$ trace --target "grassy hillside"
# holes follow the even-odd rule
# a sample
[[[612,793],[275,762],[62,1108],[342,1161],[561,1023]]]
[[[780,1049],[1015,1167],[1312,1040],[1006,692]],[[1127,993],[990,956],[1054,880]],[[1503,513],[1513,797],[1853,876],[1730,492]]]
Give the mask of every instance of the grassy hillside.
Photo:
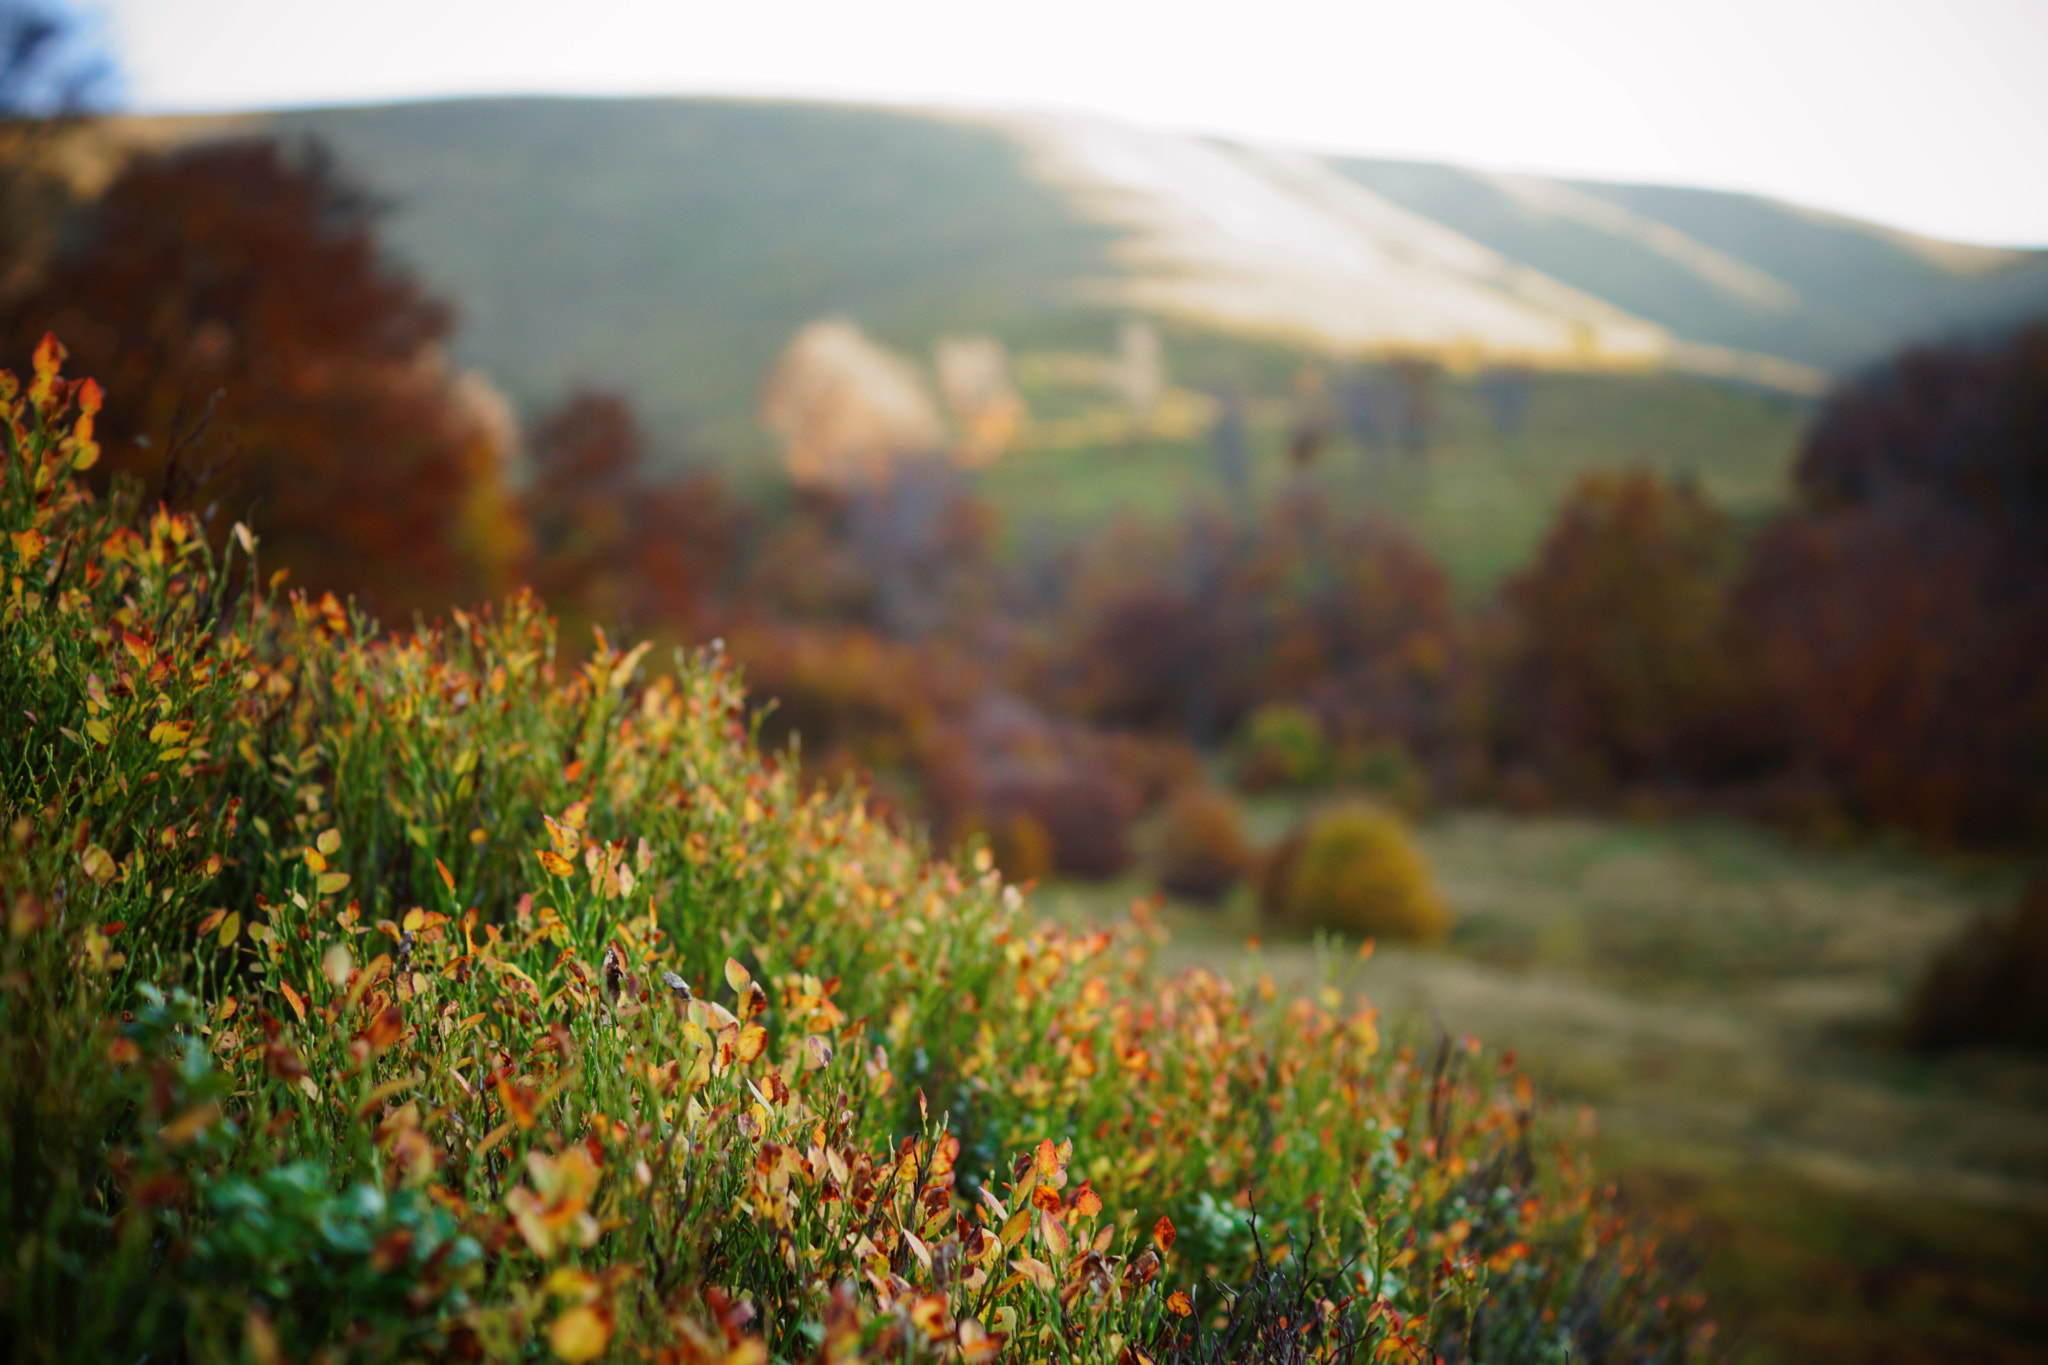
[[[27,385],[0,374],[0,690],[21,713],[0,760],[0,1238],[0,1334],[11,1360],[559,1360],[1125,1362],[1429,1358],[1655,1363],[1700,1360],[1712,1336],[1699,1299],[1590,1176],[1579,1144],[1544,1118],[1525,1079],[1478,1049],[1389,1047],[1364,1002],[1152,973],[1147,921],[1081,934],[1043,923],[989,865],[936,862],[851,793],[808,790],[795,763],[755,748],[738,679],[717,650],[646,669],[647,647],[558,654],[552,622],[531,595],[392,636],[330,597],[279,601],[260,586],[259,543],[242,524],[217,553],[195,517],[86,490],[100,390],[62,379],[49,341]]]
[[[843,310],[888,342],[921,354],[945,331],[989,329],[1015,349],[1107,343],[1113,320],[1080,304],[1077,285],[1123,273],[1110,232],[1034,175],[1017,139],[989,124],[919,112],[828,105],[710,100],[511,99],[309,111],[272,116],[272,127],[324,137],[391,204],[390,239],[461,312],[460,350],[530,406],[546,403],[577,379],[621,384],[634,392],[674,454],[691,445],[749,469],[770,449],[753,418],[760,385],[781,345],[802,321]],[[1578,207],[1539,213],[1488,180],[1450,167],[1349,160],[1338,169],[1399,205],[1688,339],[1836,369],[1859,364],[1917,336],[2048,306],[2048,259],[1951,248],[1745,196],[1699,191],[1532,182]],[[1685,250],[1652,249],[1658,232],[1684,236]],[[1603,211],[1628,223],[1595,223]]]
[[[2010,321],[2048,310],[2048,254],[1955,248],[1750,195],[1669,187],[1500,180],[1446,165],[1350,158],[1336,163],[1343,172],[1372,191],[1517,260],[1694,341],[1766,354],[1840,372],[1872,362],[1912,338]]]
[[[962,123],[855,107],[692,100],[503,100],[320,111],[277,116],[278,130],[318,134],[395,206],[386,226],[394,247],[460,309],[459,350],[528,405],[550,402],[577,380],[627,387],[669,447],[716,451],[743,464],[767,450],[753,417],[761,384],[793,329],[824,314],[845,311],[886,342],[921,352],[948,330],[992,330],[1012,340],[1046,334],[1074,303],[1072,284],[1101,268],[1106,234],[1081,223],[1025,177],[1016,150],[997,133]]]
[[[1563,496],[1584,472],[1642,467],[1697,480],[1715,502],[1744,519],[1762,516],[1786,498],[1788,466],[1807,410],[1796,400],[1676,375],[1537,374],[1530,377],[1525,409],[1513,430],[1502,429],[1478,377],[1447,375],[1438,383],[1439,430],[1428,451],[1412,456],[1337,431],[1311,473],[1340,504],[1377,507],[1406,524],[1445,566],[1461,599],[1474,604],[1531,558]],[[1221,503],[1228,495],[1212,440],[1137,438],[1062,448],[1026,448],[979,476],[981,491],[1004,516],[1013,549],[1040,548],[1097,532],[1120,515],[1161,522],[1193,502]],[[1252,495],[1270,499],[1298,475],[1287,453],[1288,435],[1302,407],[1289,393],[1304,356],[1206,334],[1178,331],[1168,334],[1169,367],[1185,385],[1251,394],[1246,413]],[[1062,398],[1025,387],[1036,411]]]

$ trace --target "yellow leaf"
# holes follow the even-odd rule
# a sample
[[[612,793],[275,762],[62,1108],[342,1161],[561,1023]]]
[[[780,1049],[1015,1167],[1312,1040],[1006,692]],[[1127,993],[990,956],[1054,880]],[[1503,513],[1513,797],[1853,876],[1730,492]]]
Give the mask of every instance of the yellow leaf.
[[[347,887],[351,879],[349,874],[341,872],[326,872],[319,877],[316,886],[318,894],[325,896],[336,893]]]
[[[11,537],[16,553],[22,560],[33,562],[41,556],[46,543],[45,539],[39,531],[32,529],[24,531],[12,533]]]
[[[740,1031],[736,1051],[737,1058],[742,1064],[749,1063],[759,1057],[765,1049],[767,1040],[766,1030],[758,1024],[749,1024]]]
[[[339,829],[329,828],[321,833],[316,840],[317,849],[323,855],[331,857],[337,852],[341,845],[342,839]]]
[[[1168,1297],[1167,1308],[1176,1315],[1184,1318],[1192,1315],[1193,1309],[1191,1301],[1184,1292],[1176,1290]]]
[[[558,878],[570,878],[574,872],[574,867],[566,858],[551,850],[538,850],[538,857],[545,871]]]
[[[314,848],[308,848],[303,851],[302,857],[307,867],[316,873],[323,873],[328,869],[325,857]]]
[[[110,727],[102,720],[96,719],[87,719],[84,727],[87,734],[97,742],[103,745],[110,743],[111,737]]]
[[[550,1346],[558,1357],[575,1365],[593,1360],[604,1353],[609,1343],[612,1328],[608,1317],[589,1305],[579,1305],[570,1308],[557,1318],[549,1333]]]
[[[406,932],[417,932],[425,925],[425,913],[421,908],[415,907],[404,914],[401,928]]]
[[[88,847],[80,856],[81,866],[88,877],[96,883],[103,885],[112,880],[116,872],[116,865],[111,855],[101,846],[95,844]]]
[[[728,958],[725,964],[725,975],[729,985],[736,993],[744,993],[752,979],[748,970],[734,959]]]
[[[219,945],[224,948],[232,945],[239,936],[241,925],[239,912],[232,912],[225,917],[221,923],[218,934]]]
[[[580,1303],[588,1303],[596,1297],[600,1287],[599,1281],[589,1273],[573,1267],[563,1266],[552,1271],[545,1282],[546,1291],[558,1297],[575,1300]]]

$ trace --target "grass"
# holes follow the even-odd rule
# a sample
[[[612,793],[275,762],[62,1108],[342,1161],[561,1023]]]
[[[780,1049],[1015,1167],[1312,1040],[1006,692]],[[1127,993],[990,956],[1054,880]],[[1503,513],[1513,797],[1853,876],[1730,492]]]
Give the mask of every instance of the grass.
[[[788,758],[756,749],[739,680],[715,650],[657,669],[604,639],[575,660],[530,595],[389,636],[333,597],[276,599],[244,525],[213,546],[192,517],[86,491],[97,388],[61,379],[50,338],[27,385],[0,375],[0,691],[18,711],[0,769],[0,1247],[0,1333],[13,1359],[652,1359],[746,1365],[799,1360],[1161,1362],[1262,1359],[1687,1361],[1711,1340],[1701,1299],[1654,1254],[1653,1234],[1591,1183],[1582,1146],[1538,1111],[1525,1078],[1475,1047],[1390,1045],[1371,1012],[1333,995],[1147,973],[1157,935],[1142,916],[1084,932],[1046,923],[980,858],[949,864],[876,818],[858,792],[809,791]]]
[[[1439,384],[1440,431],[1427,455],[1410,459],[1342,437],[1326,447],[1313,475],[1340,504],[1378,508],[1411,530],[1446,569],[1461,605],[1483,602],[1506,576],[1530,562],[1564,496],[1583,473],[1641,467],[1698,481],[1713,501],[1741,521],[1759,521],[1789,497],[1788,472],[1805,415],[1799,406],[1779,398],[1678,376],[1538,374],[1532,378],[1526,414],[1513,436],[1500,432],[1476,379],[1448,376]],[[979,487],[1008,529],[1011,553],[1039,552],[1098,534],[1119,516],[1155,525],[1173,520],[1191,505],[1226,503],[1215,449],[1205,440],[1137,438],[1116,444],[1022,450],[981,475]],[[1261,395],[1248,408],[1250,493],[1255,501],[1270,500],[1298,476],[1285,452],[1294,406],[1287,398],[1290,370],[1327,368],[1325,361],[1284,350],[1178,331],[1169,338],[1169,366],[1183,384],[1231,384]],[[1071,392],[1039,393],[1025,392],[1035,411],[1073,400]]]
[[[1418,834],[1460,919],[1442,952],[1383,947],[1339,978],[1415,1030],[1432,1020],[1510,1048],[1547,1089],[1597,1115],[1599,1163],[1635,1197],[1685,1223],[1747,1360],[2026,1360],[2047,1329],[2041,1249],[2048,1234],[2048,1065],[1990,1053],[1927,1061],[1897,1051],[1893,1033],[1912,984],[1938,945],[2017,887],[2018,871],[2003,864],[1943,863],[1905,849],[1799,847],[1765,832],[1718,822],[1647,823],[1457,812],[1424,823]],[[1316,953],[1302,942],[1267,941],[1248,957],[1243,943],[1260,928],[1244,896],[1218,913],[1171,905],[1162,913],[1177,933],[1166,962],[1272,975],[1284,990],[1320,978]],[[1147,887],[1139,876],[1113,888],[1052,888],[1040,897],[1075,923],[1088,923]],[[1256,842],[1271,842],[1296,815],[1293,802],[1259,801],[1248,816]]]

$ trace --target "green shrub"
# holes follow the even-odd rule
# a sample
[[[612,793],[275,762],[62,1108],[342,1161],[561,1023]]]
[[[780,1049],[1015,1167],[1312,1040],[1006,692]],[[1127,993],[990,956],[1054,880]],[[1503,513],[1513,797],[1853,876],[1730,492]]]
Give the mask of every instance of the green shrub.
[[[1273,922],[1296,931],[1323,929],[1354,935],[1433,942],[1447,933],[1452,917],[1405,823],[1394,812],[1369,803],[1350,800],[1316,813],[1273,853],[1265,879],[1263,909]]]
[[[1241,725],[1232,748],[1238,784],[1249,791],[1304,788],[1320,784],[1329,779],[1333,766],[1332,746],[1321,720],[1309,709],[1290,703],[1270,703],[1253,712]]]
[[[1168,800],[1157,827],[1154,851],[1158,886],[1170,894],[1203,903],[1215,903],[1243,878],[1253,863],[1253,852],[1243,830],[1241,813],[1236,802],[1225,792],[1209,786],[1187,787]]]

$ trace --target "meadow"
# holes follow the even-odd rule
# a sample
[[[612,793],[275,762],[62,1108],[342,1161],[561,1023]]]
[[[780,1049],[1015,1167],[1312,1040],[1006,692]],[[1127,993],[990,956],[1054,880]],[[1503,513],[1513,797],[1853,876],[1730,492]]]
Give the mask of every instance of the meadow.
[[[2021,1054],[1985,1051],[1928,1059],[1897,1045],[1908,1001],[1932,953],[2013,894],[2020,869],[2003,859],[1942,860],[1905,846],[1809,846],[1729,822],[1456,811],[1422,821],[1415,831],[1459,920],[1440,950],[1381,943],[1364,963],[1351,950],[1274,937],[1243,890],[1219,909],[1167,900],[1161,917],[1175,932],[1161,963],[1272,978],[1284,989],[1329,979],[1421,1032],[1437,1027],[1503,1041],[1547,1091],[1584,1110],[1591,1150],[1632,1199],[1674,1221],[1724,1312],[1736,1359],[2031,1360],[2047,1326],[2048,1066]],[[1036,899],[1068,924],[1094,924],[1152,890],[1142,871],[1113,886],[1053,885]],[[1257,840],[1273,841],[1301,814],[1301,799],[1250,802],[1246,821]]]
[[[1740,523],[1753,523],[1782,507],[1790,496],[1788,473],[1810,406],[1788,397],[1672,374],[1531,372],[1513,424],[1505,428],[1487,398],[1481,374],[1445,372],[1435,386],[1436,418],[1426,450],[1399,451],[1390,436],[1363,440],[1329,417],[1313,473],[1339,507],[1383,511],[1406,528],[1444,569],[1462,607],[1483,604],[1509,575],[1528,564],[1573,484],[1589,473],[1641,470],[1693,482]],[[1066,443],[1033,441],[978,476],[977,491],[1000,517],[1011,555],[1079,542],[1121,519],[1163,524],[1195,506],[1236,507],[1243,495],[1226,483],[1212,437],[1156,435],[1068,385],[1031,381],[1031,352],[1020,357],[1021,392],[1033,411],[1054,419],[1092,410],[1102,427],[1128,429],[1121,437]],[[1271,503],[1300,475],[1287,444],[1308,405],[1290,393],[1303,378],[1327,387],[1341,370],[1297,350],[1187,330],[1167,331],[1170,373],[1189,393],[1244,392],[1247,491],[1254,506]]]

